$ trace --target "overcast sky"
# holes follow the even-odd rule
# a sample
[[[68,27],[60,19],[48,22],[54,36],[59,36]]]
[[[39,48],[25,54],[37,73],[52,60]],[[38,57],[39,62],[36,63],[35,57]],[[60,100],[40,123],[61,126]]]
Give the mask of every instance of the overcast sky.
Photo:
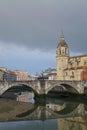
[[[29,73],[32,74],[38,73],[49,67],[56,68],[56,49],[57,45],[60,40],[60,36],[62,31],[63,31],[65,37],[65,41],[68,43],[70,51],[70,55],[72,55],[87,54],[87,0],[81,0],[83,1],[75,0],[24,0],[0,0],[0,65],[1,67],[5,67],[9,69],[16,70],[14,69],[28,70]]]

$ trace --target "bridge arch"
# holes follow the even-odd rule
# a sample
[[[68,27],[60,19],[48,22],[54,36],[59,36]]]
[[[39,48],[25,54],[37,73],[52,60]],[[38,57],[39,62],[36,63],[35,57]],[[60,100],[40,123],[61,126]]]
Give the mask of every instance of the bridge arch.
[[[22,85],[23,86],[25,86],[31,88],[31,89],[34,93],[36,95],[40,94],[39,93],[38,86],[37,85],[35,86],[31,85],[33,84],[25,83],[10,83],[12,84],[5,85],[5,86],[1,92],[0,94],[2,95],[4,93],[13,87],[15,87],[20,86],[20,90]]]
[[[46,94],[47,94],[54,89],[55,91],[58,90],[62,92],[67,92],[77,94],[79,94],[78,90],[73,86],[71,84],[63,83],[56,83],[58,84],[51,85],[51,86],[47,88]]]

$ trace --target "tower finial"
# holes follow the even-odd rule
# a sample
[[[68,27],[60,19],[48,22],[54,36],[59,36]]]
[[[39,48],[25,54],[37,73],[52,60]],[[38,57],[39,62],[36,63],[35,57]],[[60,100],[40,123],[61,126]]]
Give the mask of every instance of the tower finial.
[[[61,43],[63,41],[65,41],[64,38],[63,30],[60,38]]]

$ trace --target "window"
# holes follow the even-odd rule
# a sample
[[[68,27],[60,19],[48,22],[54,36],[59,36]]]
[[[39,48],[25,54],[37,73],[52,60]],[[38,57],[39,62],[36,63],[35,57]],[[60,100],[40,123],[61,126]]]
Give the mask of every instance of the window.
[[[72,70],[72,78],[74,78],[74,72]]]
[[[65,75],[67,76],[68,75],[66,71]]]
[[[84,64],[85,67],[87,65],[87,61],[85,59]]]

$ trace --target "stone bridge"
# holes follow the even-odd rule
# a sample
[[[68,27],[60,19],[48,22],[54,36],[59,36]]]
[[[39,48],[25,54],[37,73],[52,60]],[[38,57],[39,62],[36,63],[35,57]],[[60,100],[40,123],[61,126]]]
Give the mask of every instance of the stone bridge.
[[[52,89],[62,91],[67,91],[71,93],[73,93],[84,94],[84,90],[87,86],[87,81],[68,81],[52,80],[32,80],[30,81],[0,81],[0,95],[1,95],[9,89],[13,87],[13,86],[17,86],[16,87],[20,85],[20,89],[21,89],[21,85],[22,85],[26,86],[30,88],[34,91],[34,93],[41,95],[43,94],[47,94],[48,92],[54,90]]]

